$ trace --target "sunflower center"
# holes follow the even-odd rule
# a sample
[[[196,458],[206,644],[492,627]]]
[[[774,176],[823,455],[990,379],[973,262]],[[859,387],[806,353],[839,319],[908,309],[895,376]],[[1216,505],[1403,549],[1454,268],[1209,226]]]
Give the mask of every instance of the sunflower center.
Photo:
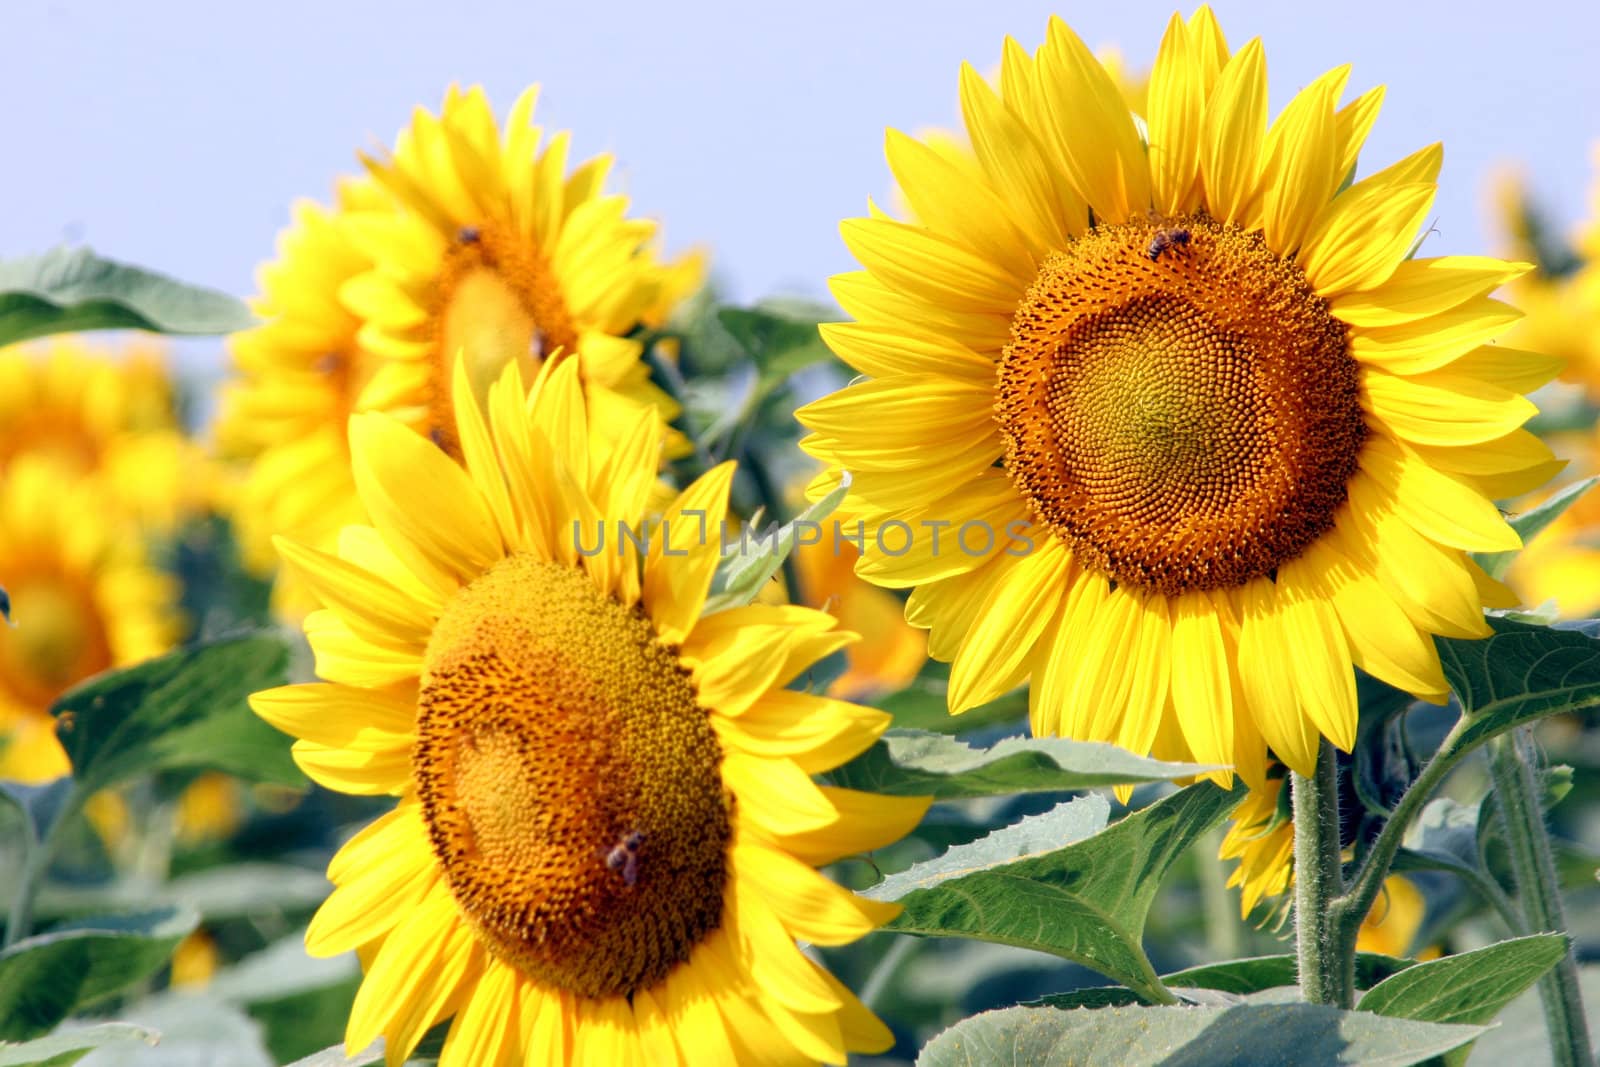
[[[461,228],[444,258],[434,316],[437,332],[437,376],[430,389],[430,429],[448,451],[458,452],[450,401],[450,376],[458,354],[464,359],[469,379],[480,402],[509,361],[522,362],[525,381],[531,381],[543,359],[559,349],[573,353],[578,339],[574,323],[543,255],[512,229],[496,222]]]
[[[1039,521],[1069,545],[1079,561],[1120,583],[1168,595],[1240,585],[1291,560],[1332,527],[1365,436],[1357,366],[1348,349],[1346,331],[1298,268],[1270,251],[1260,234],[1192,215],[1181,219],[1100,227],[1047,259],[1015,316],[999,372],[997,414],[1007,446],[1005,467]]]
[[[459,905],[492,952],[538,982],[588,997],[620,996],[662,980],[721,921],[731,827],[718,741],[674,652],[657,640],[648,618],[600,593],[583,573],[558,564],[515,555],[496,565],[449,603],[430,640],[423,672],[414,773],[435,853]]]

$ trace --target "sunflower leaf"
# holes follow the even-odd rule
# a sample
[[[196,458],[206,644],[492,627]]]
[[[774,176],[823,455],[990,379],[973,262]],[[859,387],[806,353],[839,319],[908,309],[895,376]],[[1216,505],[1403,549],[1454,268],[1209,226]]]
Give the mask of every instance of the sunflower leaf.
[[[1244,995],[1296,985],[1299,964],[1293,955],[1283,954],[1233,960],[1191,967],[1162,976],[1162,982],[1182,998],[1192,989],[1239,995]],[[1131,991],[1118,987],[1090,987],[1042,997],[1024,1005],[1064,1008],[1123,1006],[1138,1003]],[[1374,953],[1357,953],[1355,964],[1355,981],[1357,989],[1367,989],[1413,965],[1415,961]]]
[[[1394,1017],[1444,1023],[1487,1024],[1508,1004],[1559,962],[1568,949],[1569,938],[1562,934],[1547,933],[1516,938],[1457,955],[1418,964],[1371,987],[1358,1003],[1358,1010]]]
[[[216,290],[189,285],[154,272],[102,258],[88,249],[61,246],[39,255],[0,261],[0,345],[57,333],[105,329],[135,329],[168,334],[217,335],[251,327],[256,322],[244,302]]]
[[[1508,521],[1526,545],[1548,527],[1600,481],[1600,476],[1593,476],[1567,486],[1535,507],[1512,517]],[[1503,578],[1521,550],[1510,550],[1491,553],[1475,553],[1473,558],[1490,576],[1498,580]]]
[[[810,506],[792,521],[780,527],[774,525],[763,531],[747,532],[729,546],[713,579],[713,593],[706,599],[703,615],[749,604],[782,567],[785,560],[798,544],[815,542],[822,534],[822,522],[839,506],[848,490],[851,481],[847,472],[842,478],[839,486]]]
[[[383,1063],[385,1055],[383,1039],[379,1038],[370,1046],[352,1056],[347,1056],[342,1044],[332,1046],[292,1062],[286,1067],[366,1067],[370,1065]]]
[[[178,943],[194,929],[200,917],[188,909],[168,908],[134,915],[87,920],[19,941],[0,952],[0,1041],[29,1039],[49,1030],[68,1015],[115,994],[148,977],[167,962]]]
[[[1547,716],[1580,710],[1600,704],[1600,642],[1573,623],[1550,627],[1492,615],[1486,619],[1494,634],[1482,639],[1435,638],[1444,672],[1470,723],[1457,741],[1456,750],[1463,753],[1510,729]]]
[[[1100,1067],[1144,1067],[1216,1063],[1292,1063],[1306,1067],[1353,1064],[1405,1067],[1458,1048],[1485,1032],[1485,1027],[1400,1020],[1312,1004],[1286,1003],[1196,1007],[1110,1007],[1092,1011],[1071,1011],[1040,1007],[1017,1007],[978,1014],[946,1030],[924,1047],[916,1062],[919,1067],[973,1067],[1030,1063],[1092,1063]]]
[[[0,794],[16,808],[24,820],[24,830],[35,844],[44,839],[68,805],[73,782],[70,777],[64,776],[44,783],[28,784],[0,779]]]
[[[865,892],[868,897],[901,902],[904,910],[887,928],[914,935],[967,937],[1039,950],[1081,963],[1129,986],[1150,1001],[1165,995],[1141,945],[1144,923],[1162,879],[1176,858],[1238,805],[1238,796],[1205,782],[1180,791],[1103,829],[1110,805],[1102,796],[1081,797],[967,844],[953,847],[940,857],[891,876]]]
[[[101,1023],[61,1031],[18,1044],[0,1043],[0,1067],[62,1067],[75,1063],[90,1051],[111,1045],[138,1042],[148,1046],[157,1045],[159,1034],[149,1029],[124,1023]]]
[[[152,771],[179,768],[220,770],[253,780],[294,786],[304,782],[290,755],[287,738],[253,714],[245,702],[251,693],[286,681],[289,649],[279,637],[264,632],[191,645],[130,668],[102,674],[68,691],[52,705],[58,731],[84,795]]]
[[[749,308],[725,307],[717,311],[717,320],[754,361],[760,372],[757,389],[769,393],[798,370],[833,358],[817,330],[817,322],[825,312],[819,308],[815,317],[809,314],[790,314],[777,308]]]
[[[831,784],[864,791],[900,795],[933,795],[937,800],[1031,792],[1084,789],[1192,777],[1214,768],[1142,758],[1113,745],[1052,738],[1010,737],[988,748],[975,748],[948,735],[914,730],[891,730],[860,756],[829,774]]]

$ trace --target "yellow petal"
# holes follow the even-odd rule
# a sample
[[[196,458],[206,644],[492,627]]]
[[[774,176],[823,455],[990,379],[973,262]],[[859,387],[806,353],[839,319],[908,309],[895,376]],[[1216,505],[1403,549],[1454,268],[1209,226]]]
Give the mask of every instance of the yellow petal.
[[[1100,62],[1063,20],[1052,16],[1046,46],[1040,51],[1039,68],[1043,101],[1051,120],[1050,127],[1071,181],[1100,220],[1116,224],[1146,213],[1151,203],[1150,175],[1144,148],[1120,90]]]
[[[1427,445],[1461,445],[1476,444],[1505,436],[1525,423],[1537,410],[1525,396],[1480,380],[1441,371],[1402,377],[1374,369],[1362,375],[1363,406],[1391,431],[1408,442]]]
[[[696,625],[720,557],[720,541],[735,464],[729,461],[703,474],[670,505],[649,544],[641,593],[662,640],[669,644],[680,644]]]
[[[1179,14],[1172,14],[1150,75],[1148,94],[1149,153],[1155,208],[1168,217],[1188,214],[1199,206],[1198,188],[1201,120],[1203,115],[1205,88],[1187,28]]]
[[[987,702],[1023,681],[1029,656],[1050,614],[1050,606],[1065,593],[1070,557],[1053,537],[1022,559],[1004,560],[1007,571],[978,608],[972,628],[963,640],[952,663],[948,695],[949,707],[953,715]]]
[[[1473,551],[1515,551],[1521,547],[1521,540],[1490,501],[1474,489],[1425,463],[1412,449],[1380,435],[1372,435],[1362,450],[1361,466],[1391,498],[1397,512],[1418,531],[1442,545]]]
[[[1475,297],[1484,295],[1531,270],[1530,265],[1474,256],[1449,256],[1408,260],[1399,264],[1384,285],[1368,290],[1344,294],[1331,301],[1332,310],[1343,321],[1357,327],[1384,327],[1401,325],[1434,316],[1458,306]]]
[[[1254,38],[1228,61],[1207,101],[1200,147],[1200,169],[1205,192],[1205,201],[1213,217],[1225,221],[1239,221],[1256,189],[1267,116],[1267,95],[1265,55],[1259,38]]]

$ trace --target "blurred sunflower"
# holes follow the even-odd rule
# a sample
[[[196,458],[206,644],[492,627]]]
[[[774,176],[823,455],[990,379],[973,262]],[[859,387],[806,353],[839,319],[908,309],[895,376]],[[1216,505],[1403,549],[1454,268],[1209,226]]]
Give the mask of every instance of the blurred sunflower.
[[[355,209],[383,207],[387,200],[372,182],[349,178],[338,183],[335,209],[328,210],[306,199],[294,204],[292,225],[278,236],[278,259],[260,268],[254,310],[264,323],[228,339],[237,377],[222,390],[216,435],[223,454],[248,461],[235,491],[231,513],[241,558],[252,573],[270,575],[278,564],[271,537],[282,532],[318,546],[330,546],[343,526],[363,520],[351,480],[344,424],[349,414],[363,407],[363,392],[378,364],[355,343],[360,321],[337,300],[340,286],[372,265],[349,238],[344,218]],[[282,613],[299,616],[315,605],[313,596],[292,575],[284,574],[274,586],[274,606]]]
[[[278,532],[321,548],[331,548],[341,526],[357,520],[343,429],[350,412],[386,411],[458,456],[447,368],[463,352],[479,399],[507,362],[518,362],[528,381],[542,361],[560,354],[577,359],[592,412],[595,450],[603,452],[615,438],[609,421],[649,406],[671,419],[677,408],[651,381],[636,327],[659,325],[675,303],[697,287],[704,269],[698,255],[663,264],[653,250],[655,223],[626,217],[626,198],[602,192],[612,159],[600,155],[567,172],[568,134],[556,133],[546,144],[532,118],[536,92],[530,88],[514,105],[501,133],[482,89],[449,90],[440,116],[418,109],[391,154],[363,158],[369,176],[342,184],[335,212],[299,204],[293,227],[280,239],[280,259],[263,271],[258,309],[266,323],[233,339],[241,379],[230,398],[220,436],[253,462],[238,508],[243,538],[258,569],[271,566],[270,537]],[[278,603],[291,612],[311,605],[291,584]]]
[[[826,535],[821,541],[800,547],[794,552],[798,577],[808,601],[833,615],[843,629],[861,636],[862,640],[845,651],[847,668],[829,687],[828,692],[845,699],[866,699],[905,688],[916,677],[926,658],[926,636],[905,622],[902,602],[897,597],[861,580],[853,571],[860,552],[849,542],[835,543]]]
[[[216,488],[204,450],[183,431],[172,380],[159,347],[138,337],[114,347],[94,347],[75,335],[58,335],[45,341],[0,349],[0,472],[7,470],[15,459],[23,455],[46,458],[68,477],[93,476],[101,481],[101,508],[108,502],[154,531],[169,532],[184,518],[209,508]]]
[[[1592,188],[1588,214],[1571,243],[1555,232],[1529,196],[1525,174],[1509,168],[1494,175],[1491,184],[1491,208],[1496,229],[1501,233],[1509,255],[1535,263],[1538,269],[1511,281],[1507,287],[1508,298],[1526,315],[1507,335],[1506,342],[1563,358],[1562,379],[1583,387],[1591,403],[1600,402],[1600,288],[1600,142],[1593,149],[1597,174]]]
[[[464,467],[386,415],[356,415],[350,427],[356,486],[375,527],[347,527],[335,555],[281,540],[280,549],[328,605],[305,620],[322,682],[257,693],[256,712],[297,738],[295,758],[315,781],[345,793],[398,795],[398,807],[357,835],[329,865],[336,889],[311,922],[307,948],[318,956],[357,949],[367,970],[345,1036],[352,1051],[384,1035],[391,1065],[402,1061],[429,1026],[454,1013],[440,1064],[843,1062],[848,1051],[886,1049],[891,1035],[843,986],[799,951],[795,939],[826,945],[856,940],[895,912],[832,885],[812,867],[895,840],[918,822],[927,802],[815,786],[810,778],[863,750],[888,724],[884,713],[783,688],[797,673],[851,640],[822,611],[760,604],[699,617],[720,551],[715,537],[667,548],[658,535],[643,555],[616,530],[642,528],[664,434],[658,413],[642,406],[603,463],[588,453],[592,416],[575,359],[546,364],[526,400],[520,362],[510,361],[488,393],[486,422],[465,363],[456,369],[452,413]],[[710,471],[668,507],[664,522],[715,530],[725,514],[732,464]],[[580,556],[573,533],[576,521],[610,533],[603,551]]]
[[[73,684],[107,668],[130,664],[168,650],[180,635],[176,582],[154,569],[142,551],[140,537],[105,499],[105,485],[97,479],[66,477],[60,463],[44,456],[25,455],[12,458],[0,473],[0,584],[10,596],[12,625],[0,625],[0,778],[40,783],[71,770],[48,709],[53,700]]]
[[[1431,635],[1483,636],[1482,605],[1511,601],[1466,555],[1519,545],[1491,501],[1547,479],[1553,456],[1522,424],[1536,409],[1522,394],[1555,374],[1556,361],[1490,343],[1518,314],[1486,295],[1527,267],[1478,257],[1408,259],[1433,200],[1442,151],[1433,145],[1361,181],[1347,182],[1379,105],[1381,89],[1339,107],[1348,66],[1313,80],[1267,128],[1265,57],[1258,39],[1232,53],[1209,9],[1170,22],[1150,79],[1146,139],[1111,76],[1059,18],[1036,55],[1007,40],[998,95],[968,66],[960,90],[972,155],[961,164],[891,131],[887,157],[917,222],[874,216],[843,223],[844,239],[867,270],[834,278],[834,293],[855,322],[823,327],[833,351],[868,378],[801,410],[806,450],[835,469],[812,486],[825,492],[846,468],[855,476],[841,515],[879,532],[937,522],[973,536],[937,552],[923,535],[889,553],[873,541],[856,571],[876,584],[913,588],[906,617],[930,631],[930,654],[952,662],[949,708],[959,714],[1029,679],[1033,731],[1115,743],[1133,751],[1235,766],[1251,785],[1264,785],[1268,748],[1299,772],[1314,767],[1320,735],[1348,750],[1357,726],[1353,664],[1420,697],[1441,702],[1447,691]]]
[[[1226,885],[1241,889],[1241,915],[1248,918],[1260,901],[1281,896],[1290,884],[1293,866],[1293,826],[1289,791],[1285,789],[1286,771],[1282,764],[1269,767],[1262,787],[1251,789],[1233,814],[1231,823],[1219,850],[1220,860],[1239,860]]]

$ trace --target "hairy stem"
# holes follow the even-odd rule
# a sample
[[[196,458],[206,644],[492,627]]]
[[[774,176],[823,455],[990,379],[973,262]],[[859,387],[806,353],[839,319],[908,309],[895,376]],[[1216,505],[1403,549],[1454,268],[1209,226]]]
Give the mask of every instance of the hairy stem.
[[[1300,987],[1306,1001],[1349,1009],[1354,1002],[1354,955],[1344,947],[1332,905],[1342,894],[1336,756],[1332,744],[1323,738],[1313,776],[1292,775],[1295,870],[1295,918]]]
[[[1535,932],[1566,932],[1558,879],[1542,808],[1540,786],[1533,772],[1535,754],[1529,733],[1524,727],[1491,742],[1490,763],[1506,834],[1517,899],[1529,929]],[[1580,995],[1575,958],[1570,947],[1560,963],[1540,980],[1539,989],[1554,1061],[1560,1067],[1592,1067],[1594,1058]]]

